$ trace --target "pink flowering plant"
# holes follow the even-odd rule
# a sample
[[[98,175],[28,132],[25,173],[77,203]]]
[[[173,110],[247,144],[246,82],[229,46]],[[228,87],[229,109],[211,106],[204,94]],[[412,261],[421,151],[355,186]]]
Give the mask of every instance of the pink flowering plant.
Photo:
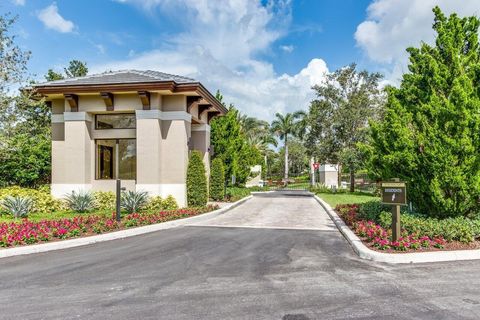
[[[443,248],[447,242],[443,237],[439,236],[434,238],[424,235],[419,235],[415,233],[408,233],[406,230],[402,230],[402,234],[398,241],[391,241],[391,231],[384,228],[373,221],[360,220],[358,213],[358,205],[337,205],[336,210],[345,222],[361,238],[375,248],[381,250],[410,251],[435,248]]]
[[[8,247],[32,244],[60,239],[68,239],[87,235],[98,234],[126,228],[153,224],[197,215],[217,209],[218,206],[210,206],[199,208],[191,208],[163,211],[155,213],[132,213],[123,217],[121,223],[117,223],[114,213],[111,217],[107,217],[96,215],[80,215],[73,218],[67,219],[44,220],[36,222],[31,221],[27,218],[23,219],[19,222],[0,223],[0,247]]]

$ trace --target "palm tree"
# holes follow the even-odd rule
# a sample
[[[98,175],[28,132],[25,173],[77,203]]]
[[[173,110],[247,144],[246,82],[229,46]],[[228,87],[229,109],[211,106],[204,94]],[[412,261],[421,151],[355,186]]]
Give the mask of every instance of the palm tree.
[[[272,122],[271,127],[272,131],[282,140],[284,141],[285,153],[285,166],[284,176],[285,184],[289,183],[288,182],[288,136],[291,135],[295,136],[298,135],[301,128],[301,119],[305,119],[305,113],[302,111],[297,111],[293,113],[287,113],[284,117],[281,113],[276,113],[275,118]]]

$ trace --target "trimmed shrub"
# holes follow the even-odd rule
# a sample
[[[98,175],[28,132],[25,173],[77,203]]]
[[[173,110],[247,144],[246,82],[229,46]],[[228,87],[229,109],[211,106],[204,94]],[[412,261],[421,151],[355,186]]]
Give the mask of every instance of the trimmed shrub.
[[[224,199],[225,195],[224,185],[225,181],[225,172],[223,162],[221,158],[215,158],[212,162],[210,177],[210,198],[217,201],[220,201]]]
[[[177,202],[173,196],[170,195],[166,197],[168,198],[163,199],[159,196],[155,196],[150,198],[148,203],[145,208],[146,211],[155,212],[163,211],[168,210],[174,210],[178,208]]]
[[[206,206],[208,199],[208,189],[205,168],[201,155],[199,151],[193,151],[190,156],[189,162],[187,170],[187,200],[188,206],[197,207]]]
[[[65,201],[69,209],[76,212],[82,213],[90,211],[95,208],[95,200],[93,194],[89,191],[82,190],[78,192],[73,191],[65,196]]]
[[[14,197],[8,195],[1,203],[2,208],[6,211],[14,216],[15,218],[26,217],[30,211],[33,205],[33,200],[28,197],[22,197],[18,196]]]
[[[472,219],[461,217],[442,219],[431,218],[404,213],[401,216],[401,227],[410,233],[422,236],[427,236],[431,238],[442,237],[448,241],[460,241],[466,243],[468,243],[480,238],[480,219]],[[379,216],[379,224],[385,228],[390,228],[392,216],[390,212],[384,211]]]
[[[114,192],[108,191],[94,191],[93,194],[95,201],[96,209],[101,210],[115,210],[116,202],[116,196]]]
[[[389,206],[385,205],[383,205],[380,201],[376,200],[372,200],[364,203],[359,204],[358,217],[358,219],[362,220],[371,221],[378,221],[379,219],[380,214],[384,211],[385,211],[389,210]]]
[[[62,209],[62,204],[61,200],[53,198],[50,192],[50,188],[47,186],[43,186],[37,189],[24,188],[16,186],[9,187],[0,189],[0,200],[4,199],[9,196],[14,197],[29,197],[32,201],[32,205],[30,213],[45,213],[57,211]]]
[[[178,205],[175,198],[171,195],[168,195],[166,199],[163,202],[163,210],[174,210],[178,209]]]
[[[127,191],[123,193],[122,192],[121,203],[121,207],[127,211],[129,213],[137,213],[147,205],[149,199],[148,192],[142,191]]]

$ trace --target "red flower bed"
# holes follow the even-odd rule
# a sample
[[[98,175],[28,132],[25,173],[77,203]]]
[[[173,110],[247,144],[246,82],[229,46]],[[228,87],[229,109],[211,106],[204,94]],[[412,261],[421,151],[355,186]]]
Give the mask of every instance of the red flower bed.
[[[208,206],[204,208],[192,208],[158,212],[159,213],[134,213],[124,216],[120,224],[116,222],[114,214],[109,218],[93,215],[84,216],[80,215],[71,219],[45,220],[34,222],[24,219],[20,222],[0,223],[0,247],[8,247],[20,245],[25,245],[49,241],[57,239],[66,239],[86,235],[97,234],[132,227],[152,224],[193,216],[214,210],[219,206]]]
[[[446,240],[440,237],[439,238],[431,239],[425,235],[420,237],[414,234],[408,234],[407,230],[402,230],[401,237],[396,242],[391,241],[391,230],[386,230],[379,225],[372,221],[359,220],[358,215],[358,205],[352,204],[354,205],[337,205],[336,210],[340,216],[351,229],[363,240],[369,245],[380,250],[390,250],[401,251],[425,249],[438,248],[442,248],[446,245]]]

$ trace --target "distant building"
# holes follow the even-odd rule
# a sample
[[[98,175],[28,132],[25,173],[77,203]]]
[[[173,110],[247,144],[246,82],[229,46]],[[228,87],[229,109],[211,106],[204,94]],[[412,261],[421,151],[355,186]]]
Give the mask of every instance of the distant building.
[[[329,187],[333,187],[338,188],[338,165],[326,164],[324,164],[319,167],[319,183]]]

